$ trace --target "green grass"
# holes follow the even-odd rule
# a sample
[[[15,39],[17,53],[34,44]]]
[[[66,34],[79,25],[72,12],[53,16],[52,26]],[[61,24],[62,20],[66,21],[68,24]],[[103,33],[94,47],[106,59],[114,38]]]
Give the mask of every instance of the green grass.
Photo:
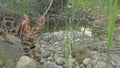
[[[113,33],[115,22],[115,21],[117,14],[116,15],[118,8],[118,0],[110,0],[109,2],[108,11],[109,9],[108,15],[109,13],[108,18],[108,46],[109,50],[113,45],[112,44]]]
[[[82,8],[89,8],[93,10],[94,11],[100,11],[98,10],[102,11],[101,10],[105,13],[102,14],[106,14],[104,15],[109,18],[104,18],[108,20],[106,20],[106,23],[109,23],[107,24],[108,28],[107,26],[108,34],[108,45],[106,45],[108,48],[109,49],[113,46],[112,43],[113,39],[112,41],[113,36],[114,28],[115,23],[116,13],[118,9],[118,2],[117,1],[119,0],[108,0],[110,1],[106,0],[69,0],[71,2],[69,2],[71,6],[72,4],[72,14],[70,23],[72,23],[72,25],[73,25],[74,21],[73,23],[74,17],[76,15],[74,15],[76,11],[75,5],[76,7],[76,5]],[[75,27],[76,27],[77,30],[78,25],[76,26],[72,26],[72,28]],[[70,27],[71,27],[71,26],[67,26]],[[100,43],[99,40],[98,42]],[[83,42],[84,44],[84,41]]]
[[[110,0],[109,3],[108,7],[107,5],[108,9],[108,46],[107,44],[108,50],[112,48],[113,47],[112,43],[113,39],[112,40],[113,37],[114,27],[117,14],[118,6],[118,0]],[[108,56],[106,62],[109,63],[109,58]],[[108,65],[106,65],[106,68],[108,68]],[[109,56],[108,53],[107,55]]]

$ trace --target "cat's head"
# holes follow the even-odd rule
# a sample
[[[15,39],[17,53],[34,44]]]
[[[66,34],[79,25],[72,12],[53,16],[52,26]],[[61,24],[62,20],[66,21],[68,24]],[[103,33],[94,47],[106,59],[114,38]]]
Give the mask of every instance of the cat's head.
[[[29,37],[34,37],[32,38],[38,37],[43,30],[44,29],[45,17],[46,16],[42,16],[36,19],[33,19],[26,14],[24,13],[25,18],[24,22],[25,20],[25,25],[26,35]]]

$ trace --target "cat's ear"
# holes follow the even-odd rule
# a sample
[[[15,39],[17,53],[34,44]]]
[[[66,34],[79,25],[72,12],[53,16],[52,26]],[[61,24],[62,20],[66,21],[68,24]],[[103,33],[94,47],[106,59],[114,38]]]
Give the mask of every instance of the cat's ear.
[[[29,32],[30,30],[30,17],[26,14],[24,12],[25,21],[24,19],[25,23],[26,31]]]
[[[45,16],[41,16],[41,17],[37,19],[37,24],[40,25],[44,25],[45,21]]]

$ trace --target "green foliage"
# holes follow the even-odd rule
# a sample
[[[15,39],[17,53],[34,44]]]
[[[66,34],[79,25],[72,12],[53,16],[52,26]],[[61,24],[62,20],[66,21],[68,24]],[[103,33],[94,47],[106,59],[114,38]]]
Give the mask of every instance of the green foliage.
[[[88,9],[92,9],[93,13],[95,11],[101,12],[99,11],[103,11],[100,13],[104,12],[102,13],[106,15],[103,15],[108,18],[104,18],[107,20],[105,22],[109,24],[107,24],[108,28],[107,26],[108,34],[108,45],[107,46],[109,50],[112,46],[112,42],[113,34],[114,30],[113,32],[114,28],[115,22],[117,10],[118,10],[118,0],[69,0],[69,4],[72,5],[72,15],[71,19],[72,19],[71,23],[73,23],[74,16],[76,11],[76,7],[75,9],[76,5],[80,7],[81,8],[90,10]],[[80,63],[82,61],[82,57],[80,58],[76,58],[79,59]],[[74,58],[77,54],[76,55],[74,51],[73,56]],[[80,50],[76,51],[79,52],[79,51]],[[84,44],[84,41],[83,42]]]
[[[95,10],[96,8],[100,10],[104,11],[104,15],[105,13],[108,18],[105,19],[108,19],[108,47],[109,49],[112,45],[112,38],[114,27],[115,22],[114,24],[116,16],[116,15],[118,8],[118,0],[77,0],[77,5],[83,8],[89,8],[96,11],[98,10]],[[73,0],[69,3],[71,3],[74,8],[74,2]],[[72,9],[74,10],[76,9]],[[74,15],[74,12],[73,13]]]
[[[109,0],[108,3],[109,1],[108,11],[109,9],[108,15],[109,13],[108,21],[109,25],[108,23],[108,48],[111,48],[112,44],[112,36],[113,38],[112,34],[113,36],[113,31],[116,17],[116,15],[118,8],[118,0]]]
[[[13,0],[7,1],[9,0],[3,0],[2,3],[4,8],[6,8],[8,10],[15,10],[13,11],[20,13],[18,14],[29,13],[29,8],[27,8],[27,0]]]

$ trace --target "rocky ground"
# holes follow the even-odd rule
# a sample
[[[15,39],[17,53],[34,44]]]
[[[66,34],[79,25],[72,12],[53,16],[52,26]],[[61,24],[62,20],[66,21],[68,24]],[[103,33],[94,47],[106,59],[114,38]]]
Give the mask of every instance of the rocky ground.
[[[104,37],[101,38],[97,36],[102,33],[100,32],[95,32],[99,34],[96,34],[96,36],[93,36],[94,31],[91,31],[91,28],[86,28],[87,31],[83,34],[84,28],[80,28],[81,32],[79,31],[71,30],[73,31],[68,31],[68,49],[69,53],[68,58],[69,56],[68,63],[68,67],[71,68],[120,68],[120,48],[119,43],[120,39],[119,37],[119,33],[116,34],[113,43],[114,47],[109,50],[107,50],[107,39],[108,38]],[[55,31],[42,33],[42,34],[36,45],[40,53],[41,60],[39,65],[38,63],[38,68],[67,68],[65,62],[66,64],[66,41],[67,37],[65,29],[62,30],[64,31]],[[32,68],[36,68],[36,64],[35,64],[34,60],[28,57],[24,56],[22,48],[19,39],[12,36],[9,37],[12,37],[15,41],[15,43],[13,45],[6,42],[0,36],[0,45],[3,50],[8,57],[9,57],[10,61],[13,61],[16,66],[17,63],[17,68]],[[102,21],[100,18],[105,16],[104,15],[95,13],[91,14],[90,14],[87,12],[85,13],[86,10],[83,11],[79,10],[75,15],[75,23],[81,21],[77,18],[79,18],[84,14],[86,14],[85,18],[87,18],[87,20],[83,20],[83,25],[85,25],[86,21],[88,25],[91,24],[96,28],[100,28],[103,26],[100,26]],[[61,15],[62,20],[62,24],[65,23],[64,19],[68,18],[72,15],[70,13],[66,11],[68,13],[65,13],[66,14],[70,14],[68,15],[62,16]],[[0,64],[0,68],[7,68],[3,62],[1,60]],[[23,65],[27,65],[23,67],[20,66]],[[69,7],[68,9],[72,8],[69,6],[68,6]],[[53,23],[53,18],[51,22]],[[58,16],[58,18],[56,17],[58,20],[59,18]],[[59,21],[57,20],[55,19],[55,21]],[[66,26],[61,25],[64,27]],[[28,67],[26,66],[30,66],[31,67]],[[102,30],[104,30],[103,28]],[[89,11],[90,13],[90,10]],[[60,21],[61,23],[61,20]],[[97,25],[99,26],[96,26]]]
[[[76,37],[75,40],[76,44],[73,45],[71,49],[70,44],[69,45],[69,51],[71,51],[71,52],[69,56],[68,62],[69,64],[69,68],[120,68],[120,49],[119,45],[117,45],[113,48],[108,51],[107,50],[105,44],[106,46],[106,42],[105,39],[102,39],[102,41],[98,40],[99,41],[96,41],[97,39],[91,36],[88,36],[86,33],[83,38],[83,36],[82,32],[74,31],[69,31],[68,33],[69,41],[70,43],[73,39],[73,33],[76,33]],[[41,35],[40,42],[36,43],[37,47],[41,53],[40,52],[41,60],[39,66],[39,68],[66,68],[65,62],[65,49],[66,35],[66,31],[58,31],[56,32],[49,33],[44,33]],[[21,48],[20,42],[17,38],[11,37],[14,38],[16,41],[14,45],[9,44],[2,39],[1,37],[0,42],[1,47],[9,57],[16,65],[19,59],[19,58],[23,56],[23,52]],[[34,62],[30,63],[32,61],[29,60],[29,61],[25,63],[29,63],[34,65],[31,66],[36,66],[34,64]],[[1,68],[6,68],[2,62],[1,60]],[[72,55],[75,53],[77,55]],[[119,41],[119,38],[116,40]],[[21,60],[25,60],[27,59],[23,59]],[[23,63],[22,61],[21,63]],[[33,67],[35,68],[37,67]]]

